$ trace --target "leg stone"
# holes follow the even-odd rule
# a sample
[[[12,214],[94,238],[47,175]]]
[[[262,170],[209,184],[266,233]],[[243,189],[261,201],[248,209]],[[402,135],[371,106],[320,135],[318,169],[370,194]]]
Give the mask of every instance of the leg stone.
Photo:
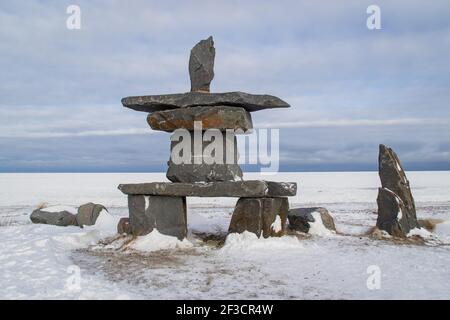
[[[289,209],[288,198],[240,198],[237,203],[233,214],[229,228],[229,233],[241,233],[244,231],[254,232],[259,238],[261,235],[265,238],[272,236],[281,236],[285,234],[286,226],[287,213]]]
[[[186,197],[156,196],[134,195],[128,195],[128,201],[130,222],[132,234],[138,236],[145,235],[151,232],[155,228],[161,233],[166,235],[175,236],[181,240],[187,236]]]

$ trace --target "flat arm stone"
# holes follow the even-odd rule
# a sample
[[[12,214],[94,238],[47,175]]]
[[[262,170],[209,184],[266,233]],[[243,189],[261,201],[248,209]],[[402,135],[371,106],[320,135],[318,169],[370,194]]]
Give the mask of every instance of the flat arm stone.
[[[230,106],[241,107],[250,112],[266,109],[275,108],[287,108],[291,106],[280,98],[270,95],[259,95],[240,92],[212,93],[189,92],[188,93],[157,95],[138,96],[126,97],[121,100],[123,106],[137,111],[150,112],[172,109],[199,106]]]

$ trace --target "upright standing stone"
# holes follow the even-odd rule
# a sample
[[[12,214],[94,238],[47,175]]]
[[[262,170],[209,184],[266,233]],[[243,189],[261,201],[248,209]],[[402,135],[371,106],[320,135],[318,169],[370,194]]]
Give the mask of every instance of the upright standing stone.
[[[202,40],[193,47],[190,54],[189,67],[189,71],[191,83],[191,91],[210,92],[210,84],[214,76],[214,64],[215,52],[214,43],[211,35],[208,39]]]
[[[229,233],[241,233],[245,231],[255,233],[258,237],[262,236],[265,238],[272,236],[280,236],[285,235],[287,214],[289,209],[289,206],[287,198],[240,198],[237,203],[229,227]]]
[[[186,197],[155,196],[135,195],[128,195],[129,217],[129,221],[132,234],[138,236],[146,235],[156,229],[163,234],[176,237],[181,240],[187,236]]]
[[[414,200],[411,191],[409,182],[395,152],[390,148],[380,144],[379,149],[379,174],[382,186],[379,190],[377,201],[378,207],[378,212],[377,227],[388,232],[389,234],[402,237],[406,236],[410,230],[419,227],[417,220]]]

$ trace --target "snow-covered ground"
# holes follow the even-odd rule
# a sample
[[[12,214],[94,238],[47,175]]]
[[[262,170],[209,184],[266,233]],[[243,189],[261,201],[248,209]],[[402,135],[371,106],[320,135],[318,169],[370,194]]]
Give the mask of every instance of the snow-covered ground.
[[[450,172],[407,172],[415,198],[419,218],[434,218],[447,220],[438,226],[432,240],[423,245],[395,243],[391,241],[375,240],[364,235],[375,223],[377,189],[379,182],[376,172],[359,173],[286,173],[262,177],[257,174],[246,174],[245,178],[298,182],[298,196],[290,199],[291,207],[304,206],[324,206],[331,211],[336,223],[338,234],[321,233],[308,237],[285,236],[281,238],[257,239],[251,234],[231,235],[223,242],[236,198],[188,198],[189,239],[182,242],[155,232],[130,243],[124,238],[113,240],[118,219],[127,215],[126,198],[117,188],[118,183],[165,181],[164,174],[0,174],[0,299],[164,299],[168,298],[201,299],[352,299],[402,299],[407,298],[450,299]],[[30,224],[29,215],[38,204],[46,202],[50,205],[75,207],[90,201],[100,203],[108,208],[110,215],[101,214],[96,225],[82,229],[75,227],[62,227]]]

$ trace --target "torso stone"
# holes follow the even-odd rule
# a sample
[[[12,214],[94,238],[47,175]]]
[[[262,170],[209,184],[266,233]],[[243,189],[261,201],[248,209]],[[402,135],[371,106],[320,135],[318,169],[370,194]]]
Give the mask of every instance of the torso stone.
[[[238,107],[218,106],[213,106],[205,107],[200,106],[196,107],[181,108],[162,111],[157,111],[149,114],[147,118],[147,122],[153,130],[171,132],[178,129],[194,130],[194,122],[201,122],[203,130],[214,129],[224,130],[228,129],[246,131],[253,128],[252,119],[250,113],[243,108]]]

